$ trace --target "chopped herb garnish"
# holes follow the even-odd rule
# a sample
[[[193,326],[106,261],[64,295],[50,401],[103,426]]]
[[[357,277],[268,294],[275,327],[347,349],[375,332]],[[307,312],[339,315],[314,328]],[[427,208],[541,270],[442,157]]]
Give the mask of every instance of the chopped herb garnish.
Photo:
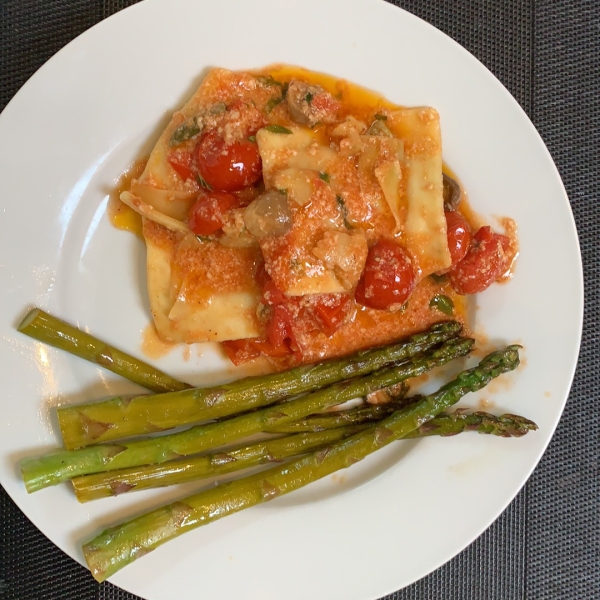
[[[449,316],[453,315],[454,309],[454,304],[451,298],[445,295],[440,294],[433,297],[428,305],[432,308],[435,308],[441,312]]]
[[[266,130],[272,133],[281,134],[292,134],[293,132],[289,129],[283,126],[275,124],[270,124],[265,127]]]
[[[275,97],[277,98],[272,98],[266,103],[265,108],[265,112],[269,113],[277,106],[283,101],[283,97]]]
[[[286,189],[278,189],[277,191],[282,194],[286,196],[287,196],[288,192],[288,190]]]
[[[250,137],[249,135],[247,139],[252,142],[256,142],[256,136],[252,135]]]
[[[283,86],[284,84],[276,80],[270,75],[268,76],[261,76],[257,77],[258,81],[264,85],[269,87],[274,86],[284,87]]]
[[[385,123],[381,120],[375,120],[371,125],[367,131],[367,135],[376,135],[380,136],[393,137],[392,133]]]
[[[287,82],[283,84],[282,89],[282,99],[284,99],[286,98],[289,87],[289,83]]]
[[[302,267],[302,263],[299,259],[293,258],[291,259],[290,260],[290,270],[297,273],[303,270]]]
[[[211,241],[211,238],[209,237],[199,235],[195,235],[196,239],[201,242],[206,242]]]
[[[227,109],[226,103],[222,102],[218,102],[211,106],[208,112],[212,115],[216,115],[224,113]]]
[[[209,191],[213,189],[211,185],[206,182],[200,175],[196,175],[196,180],[199,185],[203,188]]]
[[[434,273],[430,275],[434,282],[438,284],[445,284],[448,280],[447,276],[445,275],[438,275]]]
[[[330,183],[330,175],[326,172],[320,172],[319,175],[320,179],[327,183]],[[343,203],[343,200],[342,201]]]
[[[339,195],[337,195],[336,200],[340,209],[345,227],[348,229],[353,229],[353,227],[348,220],[348,212],[346,204],[343,198]]]
[[[306,94],[304,100],[310,105],[314,97],[314,95],[310,92]]]
[[[200,133],[201,129],[197,122],[196,116],[189,121],[183,124],[174,131],[169,141],[170,147],[176,146],[194,137]]]
[[[374,117],[376,120],[385,121],[387,120],[387,116],[385,115],[379,114],[381,113],[376,113],[374,116]]]

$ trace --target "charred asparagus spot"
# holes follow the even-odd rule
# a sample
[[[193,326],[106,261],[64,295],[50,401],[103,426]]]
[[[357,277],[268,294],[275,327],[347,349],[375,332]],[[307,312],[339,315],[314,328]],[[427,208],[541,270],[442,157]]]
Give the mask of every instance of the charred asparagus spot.
[[[210,478],[272,462],[278,462],[323,447],[354,434],[367,427],[367,423],[340,426],[338,419],[322,420],[323,431],[296,433],[285,437],[231,449],[223,452],[173,461],[160,465],[148,465],[135,468],[78,477],[72,480],[77,499],[81,502],[117,495],[131,491],[185,483],[191,481]],[[450,415],[440,415],[407,434],[404,439],[431,436],[451,436],[464,432],[471,431],[505,437],[520,437],[537,428],[534,422],[516,415],[506,415],[496,416],[482,412],[470,413],[456,412]],[[388,414],[376,409],[384,407],[370,407],[371,416],[378,415],[371,421],[380,421],[399,408],[396,403]]]
[[[317,390],[346,379],[367,374],[433,348],[447,340],[456,337],[461,329],[461,325],[453,320],[435,325],[425,332],[416,334],[389,346],[362,351],[349,356],[312,365],[303,366],[279,373],[256,377],[250,377],[216,387],[198,388],[153,396],[116,397],[97,403],[60,407],[57,412],[64,445],[68,449],[166,430],[172,428],[219,418],[269,405],[288,397]]]
[[[188,456],[231,443],[238,439],[261,432],[277,425],[284,425],[339,404],[365,395],[378,389],[388,387],[431,370],[469,352],[474,344],[471,338],[459,338],[445,342],[440,348],[410,358],[398,365],[387,367],[369,375],[345,381],[287,402],[242,414],[236,417],[193,427],[182,432],[144,439],[119,443],[94,445],[74,450],[61,451],[37,458],[24,459],[21,464],[21,471],[28,493],[78,476],[149,464],[159,464],[178,458]]]
[[[104,580],[129,563],[185,532],[233,513],[293,491],[354,463],[394,440],[404,437],[454,404],[467,393],[481,389],[494,378],[516,368],[519,363],[518,346],[510,346],[505,349],[488,355],[477,367],[463,372],[435,393],[424,397],[416,404],[400,410],[378,423],[350,437],[280,466],[206,490],[142,515],[106,530],[83,546],[84,556],[93,575],[99,582]]]
[[[172,392],[187,389],[192,386],[175,379],[143,362],[79,329],[54,316],[47,313],[38,308],[34,308],[25,317],[16,329],[32,338],[70,353],[107,369],[154,392]]]

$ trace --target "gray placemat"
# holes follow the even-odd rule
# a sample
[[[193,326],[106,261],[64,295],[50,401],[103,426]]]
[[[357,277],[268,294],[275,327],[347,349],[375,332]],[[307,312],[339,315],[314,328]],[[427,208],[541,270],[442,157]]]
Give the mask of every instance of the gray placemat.
[[[551,444],[527,485],[504,513],[476,542],[440,569],[411,586],[387,597],[392,600],[584,600],[600,598],[600,561],[599,476],[600,434],[597,386],[600,368],[595,342],[600,329],[598,281],[600,246],[600,4],[595,0],[455,0],[400,0],[393,2],[437,26],[472,52],[501,80],[533,120],[553,155],[570,197],[580,236],[586,282],[586,310],[580,362],[567,408]],[[86,570],[61,552],[29,522],[0,487],[0,600],[136,600],[134,596],[106,583],[98,586]],[[74,37],[107,16],[135,2],[126,0],[0,0],[0,109],[47,59]]]

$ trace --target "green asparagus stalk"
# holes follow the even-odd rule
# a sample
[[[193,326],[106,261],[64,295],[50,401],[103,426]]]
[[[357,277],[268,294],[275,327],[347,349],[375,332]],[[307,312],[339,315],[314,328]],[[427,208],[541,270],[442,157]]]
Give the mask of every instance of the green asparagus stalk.
[[[396,439],[404,437],[454,404],[468,392],[479,390],[495,377],[516,368],[519,363],[518,346],[509,346],[503,350],[490,354],[476,367],[463,372],[436,392],[423,398],[416,404],[397,411],[386,419],[346,439],[287,463],[256,474],[214,487],[157,509],[106,530],[83,546],[84,555],[92,575],[101,582],[137,558],[185,532],[230,514],[290,492],[361,460],[366,456]]]
[[[165,373],[86,333],[54,316],[47,313],[38,308],[34,308],[29,312],[16,329],[30,337],[70,353],[107,369],[132,381],[154,392],[174,392],[190,388],[191,386],[175,379]]]
[[[425,423],[405,437],[452,436],[467,431],[475,431],[482,434],[488,434],[503,437],[521,437],[539,428],[534,422],[519,415],[507,414],[497,416],[482,411],[467,413],[458,410],[451,414],[441,415]]]
[[[104,473],[93,474],[74,478],[72,482],[78,501],[82,503],[99,498],[114,496],[131,491],[174,485],[211,477],[215,477],[268,463],[280,462],[287,458],[297,456],[352,435],[366,426],[351,425],[317,432],[303,432],[275,439],[270,439],[220,452],[171,461],[161,465],[148,465]]]
[[[271,462],[276,462],[305,453],[349,436],[363,429],[366,425],[351,425],[339,426],[336,420],[323,423],[332,428],[321,431],[295,434],[273,440],[269,440],[219,453],[168,462],[163,465],[147,465],[141,467],[78,477],[72,480],[77,498],[81,503],[132,491],[185,483],[191,481],[214,477]],[[467,431],[471,431],[505,437],[520,437],[537,428],[535,423],[521,416],[507,414],[496,416],[483,412],[466,413],[458,412],[448,415],[439,415],[406,435],[404,439],[431,436],[451,436]]]
[[[370,373],[430,349],[449,339],[456,337],[461,328],[458,322],[446,322],[435,325],[427,331],[410,336],[406,340],[381,348],[366,350],[350,356],[313,365],[301,366],[284,372],[243,379],[216,387],[187,390],[154,396],[115,397],[99,403],[61,407],[57,412],[64,445],[68,449],[150,433],[227,416],[271,404],[288,397],[313,391],[346,379]]]
[[[265,433],[274,433],[289,434],[303,432],[316,432],[343,427],[350,425],[357,425],[370,423],[381,420],[406,404],[408,401],[391,402],[386,404],[369,406],[362,405],[353,409],[334,412],[310,416],[293,422],[288,424],[280,425],[268,428]]]
[[[381,388],[386,388],[426,372],[470,351],[474,340],[467,338],[459,338],[447,342],[429,354],[415,356],[396,366],[387,367],[367,376],[345,381],[290,401],[220,421],[194,427],[181,432],[136,441],[90,446],[71,451],[67,450],[36,458],[25,459],[21,464],[21,471],[28,493],[78,476],[149,464],[159,464],[181,457],[199,453],[223,445],[281,424],[289,423],[343,402],[362,396]]]

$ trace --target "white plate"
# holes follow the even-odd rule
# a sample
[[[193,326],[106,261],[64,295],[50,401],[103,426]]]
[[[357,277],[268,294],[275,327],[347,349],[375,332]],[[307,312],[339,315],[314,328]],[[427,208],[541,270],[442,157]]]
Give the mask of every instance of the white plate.
[[[111,226],[105,214],[107,193],[124,168],[151,145],[168,115],[192,92],[207,65],[246,69],[283,61],[348,78],[405,105],[431,104],[441,112],[445,160],[460,174],[474,207],[489,218],[509,214],[520,226],[521,254],[513,282],[488,290],[478,298],[477,323],[494,343],[523,342],[526,366],[469,403],[491,400],[496,410],[523,414],[539,423],[540,431],[515,441],[472,435],[395,444],[348,470],[297,493],[235,515],[177,539],[116,574],[110,581],[149,600],[259,598],[366,600],[383,596],[428,574],[473,541],[501,513],[527,479],[547,445],[563,409],[576,364],[582,321],[582,273],[576,231],[565,192],[548,152],[525,114],[502,86],[477,60],[439,31],[407,13],[379,0],[230,0],[219,2],[147,0],[97,25],[59,52],[23,88],[0,116],[0,288],[3,389],[0,398],[0,482],[41,532],[81,563],[80,542],[107,525],[184,492],[177,490],[142,493],[81,506],[66,484],[28,496],[17,474],[18,459],[58,445],[49,407],[133,389],[132,384],[17,334],[14,327],[28,306],[36,304],[139,356],[141,333],[149,320],[143,280],[143,244]],[[223,364],[211,348],[187,358],[181,348],[156,363],[173,373],[198,382],[223,376]]]

